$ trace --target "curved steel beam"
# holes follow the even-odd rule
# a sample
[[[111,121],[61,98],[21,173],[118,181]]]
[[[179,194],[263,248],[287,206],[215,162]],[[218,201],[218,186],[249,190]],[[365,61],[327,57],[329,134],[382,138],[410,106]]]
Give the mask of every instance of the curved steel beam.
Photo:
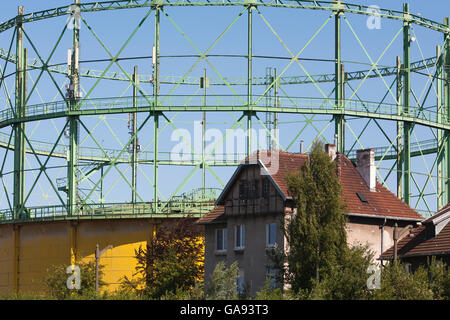
[[[17,123],[71,116],[78,116],[156,111],[161,112],[183,111],[190,112],[199,112],[203,111],[214,112],[234,111],[249,112],[270,112],[285,113],[339,115],[354,116],[360,117],[411,122],[439,129],[450,130],[450,124],[445,117],[438,117],[438,112],[417,108],[410,108],[408,112],[398,113],[398,106],[394,104],[372,102],[357,100],[345,100],[344,109],[337,109],[331,100],[320,98],[288,97],[280,97],[278,106],[266,106],[264,102],[250,106],[242,104],[240,97],[235,95],[210,95],[204,104],[202,96],[193,96],[171,95],[157,106],[149,105],[147,101],[153,101],[153,96],[149,95],[144,97],[140,96],[137,100],[137,106],[133,107],[133,97],[119,97],[87,99],[81,100],[75,110],[69,110],[64,101],[59,101],[27,106],[25,116],[16,116],[12,110],[7,109],[0,112],[0,128]],[[260,96],[253,96],[251,100],[255,101]],[[217,101],[223,101],[223,105],[217,105]]]
[[[334,11],[337,9],[343,12],[362,15],[373,15],[369,6],[347,3],[337,3],[329,1],[289,0],[282,0],[275,2],[271,0],[246,0],[242,1],[224,0],[195,0],[191,1],[179,0],[116,0],[112,1],[80,3],[80,12],[91,12],[122,9],[126,9],[158,6],[177,7],[204,6],[241,6],[249,4],[257,6],[288,8],[330,11]],[[446,25],[417,15],[411,14],[405,17],[403,11],[394,10],[379,8],[379,18],[391,19],[402,21],[408,21],[409,23],[419,25],[443,33],[450,33],[450,28]],[[23,23],[27,23],[40,20],[67,15],[71,5],[49,9],[23,15]],[[5,31],[15,26],[16,22],[16,17],[0,24],[0,33]]]

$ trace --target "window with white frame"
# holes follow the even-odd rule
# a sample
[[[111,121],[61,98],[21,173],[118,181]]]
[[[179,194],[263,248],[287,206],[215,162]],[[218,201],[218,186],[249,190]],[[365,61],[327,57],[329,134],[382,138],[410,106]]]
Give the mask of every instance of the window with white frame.
[[[221,229],[216,229],[216,251],[219,252],[225,252],[227,249],[227,229],[223,228]]]
[[[245,243],[245,226],[243,225],[236,225],[235,228],[235,248],[236,250],[240,250],[244,249]]]
[[[271,224],[266,224],[266,247],[268,248],[272,248],[274,247],[276,242],[277,224],[275,223],[269,223]]]

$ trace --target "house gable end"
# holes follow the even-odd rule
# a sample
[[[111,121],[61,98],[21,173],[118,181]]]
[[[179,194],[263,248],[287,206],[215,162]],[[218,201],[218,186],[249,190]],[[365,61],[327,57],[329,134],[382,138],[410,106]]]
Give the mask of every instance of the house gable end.
[[[272,185],[284,201],[288,198],[282,191],[280,187],[273,178],[272,176],[263,164],[258,159],[257,163],[248,163],[240,164],[236,170],[215,202],[215,206],[224,205],[228,194],[237,181],[239,181],[240,177],[245,171],[247,169],[252,166],[258,165],[262,173],[259,175],[262,177],[266,177],[270,181]]]

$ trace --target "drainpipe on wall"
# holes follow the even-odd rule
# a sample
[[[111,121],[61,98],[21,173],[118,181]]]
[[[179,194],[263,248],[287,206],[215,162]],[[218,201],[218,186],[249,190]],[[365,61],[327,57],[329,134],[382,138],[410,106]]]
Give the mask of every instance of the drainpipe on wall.
[[[393,236],[394,244],[394,262],[396,262],[398,257],[397,256],[397,250],[398,234],[398,226],[397,221],[394,226]]]
[[[386,224],[387,219],[385,217],[384,220],[383,224],[379,226],[379,227],[381,231],[381,237],[380,241],[381,247],[381,255],[384,251],[384,227]],[[383,260],[381,260],[381,266],[385,266],[383,264]]]
[[[394,241],[394,261],[396,261],[398,259],[397,248],[398,239],[404,235],[405,233],[409,231],[410,232],[413,227],[412,226],[412,225],[407,226],[399,235],[398,228],[398,226],[397,221],[394,226],[394,231],[393,235]]]

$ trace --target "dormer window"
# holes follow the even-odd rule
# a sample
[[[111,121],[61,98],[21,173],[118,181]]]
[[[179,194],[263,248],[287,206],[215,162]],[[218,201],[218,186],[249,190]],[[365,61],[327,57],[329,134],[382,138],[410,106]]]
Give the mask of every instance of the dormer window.
[[[360,192],[356,192],[357,195],[361,202],[366,203],[368,202],[366,197],[365,196],[365,195]]]
[[[435,235],[436,230],[435,229],[435,225],[431,223],[431,224],[426,225],[425,232],[425,240],[428,240],[434,238],[436,234]]]

